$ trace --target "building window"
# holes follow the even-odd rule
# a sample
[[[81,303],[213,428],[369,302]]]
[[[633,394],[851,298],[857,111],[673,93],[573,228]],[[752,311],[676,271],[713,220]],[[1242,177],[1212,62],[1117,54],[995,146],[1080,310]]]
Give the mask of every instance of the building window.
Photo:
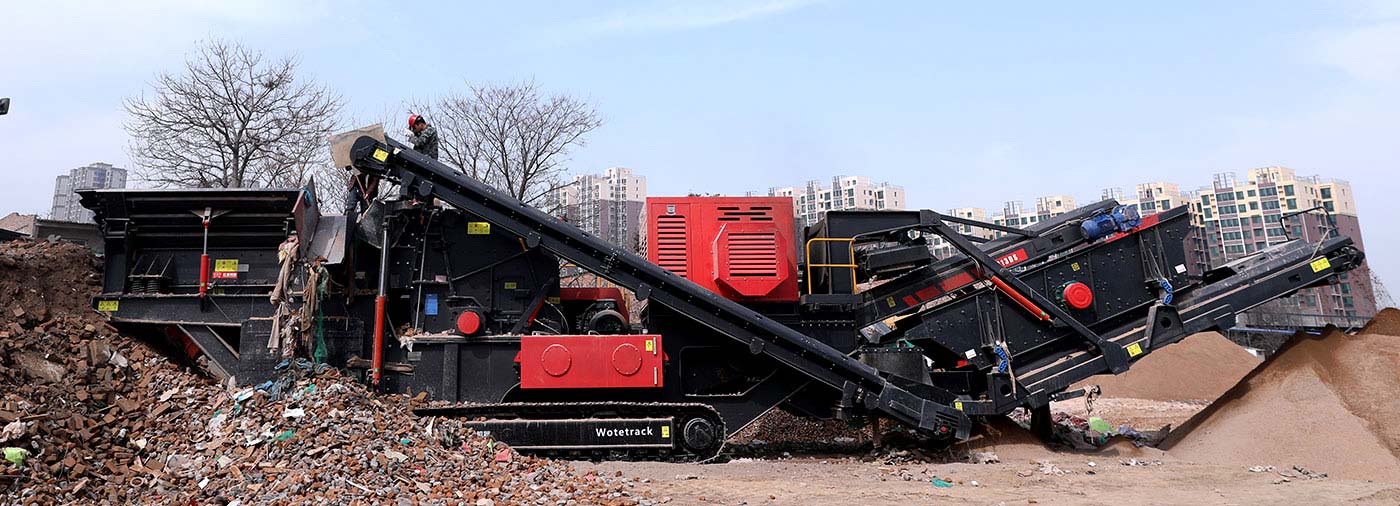
[[[1324,199],[1332,199],[1332,193],[1331,188],[1321,188],[1320,191],[1320,197]]]
[[[1290,197],[1295,195],[1293,185],[1288,185],[1284,186],[1284,192],[1285,196],[1290,196]]]
[[[1207,207],[1203,209],[1203,213],[1205,218],[1211,218],[1212,216],[1212,212],[1211,208]]]
[[[1258,202],[1250,202],[1248,207],[1252,210],[1257,210],[1258,208]]]
[[[1240,191],[1235,192],[1236,199],[1244,199],[1245,197],[1244,192]]]
[[[1247,191],[1247,195],[1250,197],[1255,197],[1256,195],[1256,191],[1252,189]]]
[[[1296,199],[1287,199],[1287,206],[1289,210],[1296,210],[1297,208],[1297,203]]]

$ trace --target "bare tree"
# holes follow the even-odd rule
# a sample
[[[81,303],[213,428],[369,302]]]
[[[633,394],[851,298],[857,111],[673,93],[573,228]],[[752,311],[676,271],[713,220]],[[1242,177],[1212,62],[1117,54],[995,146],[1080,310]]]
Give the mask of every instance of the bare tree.
[[[587,134],[602,125],[602,120],[593,106],[586,101],[563,94],[545,95],[532,80],[515,84],[497,85],[468,85],[465,93],[450,93],[429,105],[409,104],[411,108],[426,115],[439,132],[441,149],[444,160],[461,168],[465,173],[530,204],[542,204],[554,190],[563,186],[564,165],[573,149],[583,146]]]
[[[309,80],[296,79],[297,62],[291,58],[268,60],[262,53],[233,42],[217,40],[199,44],[181,72],[158,74],[151,97],[145,94],[125,100],[125,108],[130,117],[125,126],[131,137],[130,152],[140,178],[163,187],[296,186],[312,171],[329,163],[325,140],[336,128],[336,118],[342,106],[340,97]]]

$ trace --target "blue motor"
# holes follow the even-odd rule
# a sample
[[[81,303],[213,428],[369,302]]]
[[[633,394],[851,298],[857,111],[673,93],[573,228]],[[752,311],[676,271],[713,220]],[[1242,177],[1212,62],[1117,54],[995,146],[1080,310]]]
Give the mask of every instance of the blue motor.
[[[1111,210],[1101,211],[1082,222],[1081,230],[1086,240],[1093,241],[1120,232],[1128,232],[1141,224],[1141,218],[1135,207],[1117,206]]]

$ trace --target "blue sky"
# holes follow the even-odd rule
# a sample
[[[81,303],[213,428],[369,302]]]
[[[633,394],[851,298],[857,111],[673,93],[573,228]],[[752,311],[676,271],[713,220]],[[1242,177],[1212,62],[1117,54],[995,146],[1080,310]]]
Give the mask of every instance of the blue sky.
[[[1400,2],[1344,1],[1238,2],[878,2],[786,0],[716,1],[411,3],[174,1],[93,3],[53,0],[7,6],[6,29],[0,33],[0,95],[14,98],[12,114],[0,118],[0,166],[8,183],[0,186],[0,211],[45,212],[56,173],[93,161],[127,162],[121,98],[141,93],[156,72],[177,67],[196,39],[230,38],[275,55],[297,55],[305,73],[340,92],[357,122],[398,119],[403,101],[437,94],[471,81],[536,80],[543,88],[590,98],[607,120],[569,163],[575,173],[627,165],[648,175],[651,194],[739,193],[839,174],[860,174],[905,185],[914,208],[999,207],[1005,201],[1058,192],[1093,201],[1103,187],[1166,179],[1190,188],[1209,183],[1211,174],[1276,164],[1353,182],[1370,257],[1384,280],[1400,287],[1400,236],[1390,229],[1400,214],[1400,185],[1393,176],[1400,156]]]

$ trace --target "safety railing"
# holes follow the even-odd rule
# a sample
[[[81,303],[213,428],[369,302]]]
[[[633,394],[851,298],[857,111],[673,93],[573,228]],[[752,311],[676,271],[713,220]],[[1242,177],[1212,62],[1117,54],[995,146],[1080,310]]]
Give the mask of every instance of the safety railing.
[[[835,269],[840,268],[849,269],[851,280],[852,293],[855,291],[857,277],[856,272],[857,265],[855,264],[854,247],[855,238],[832,238],[819,237],[809,239],[805,244],[805,256],[807,293],[812,294],[812,268],[819,268]],[[826,253],[826,258],[830,259],[831,251],[827,243],[842,242],[848,245],[848,258],[851,263],[840,264],[830,263],[813,264],[811,255],[813,243],[822,242]]]

